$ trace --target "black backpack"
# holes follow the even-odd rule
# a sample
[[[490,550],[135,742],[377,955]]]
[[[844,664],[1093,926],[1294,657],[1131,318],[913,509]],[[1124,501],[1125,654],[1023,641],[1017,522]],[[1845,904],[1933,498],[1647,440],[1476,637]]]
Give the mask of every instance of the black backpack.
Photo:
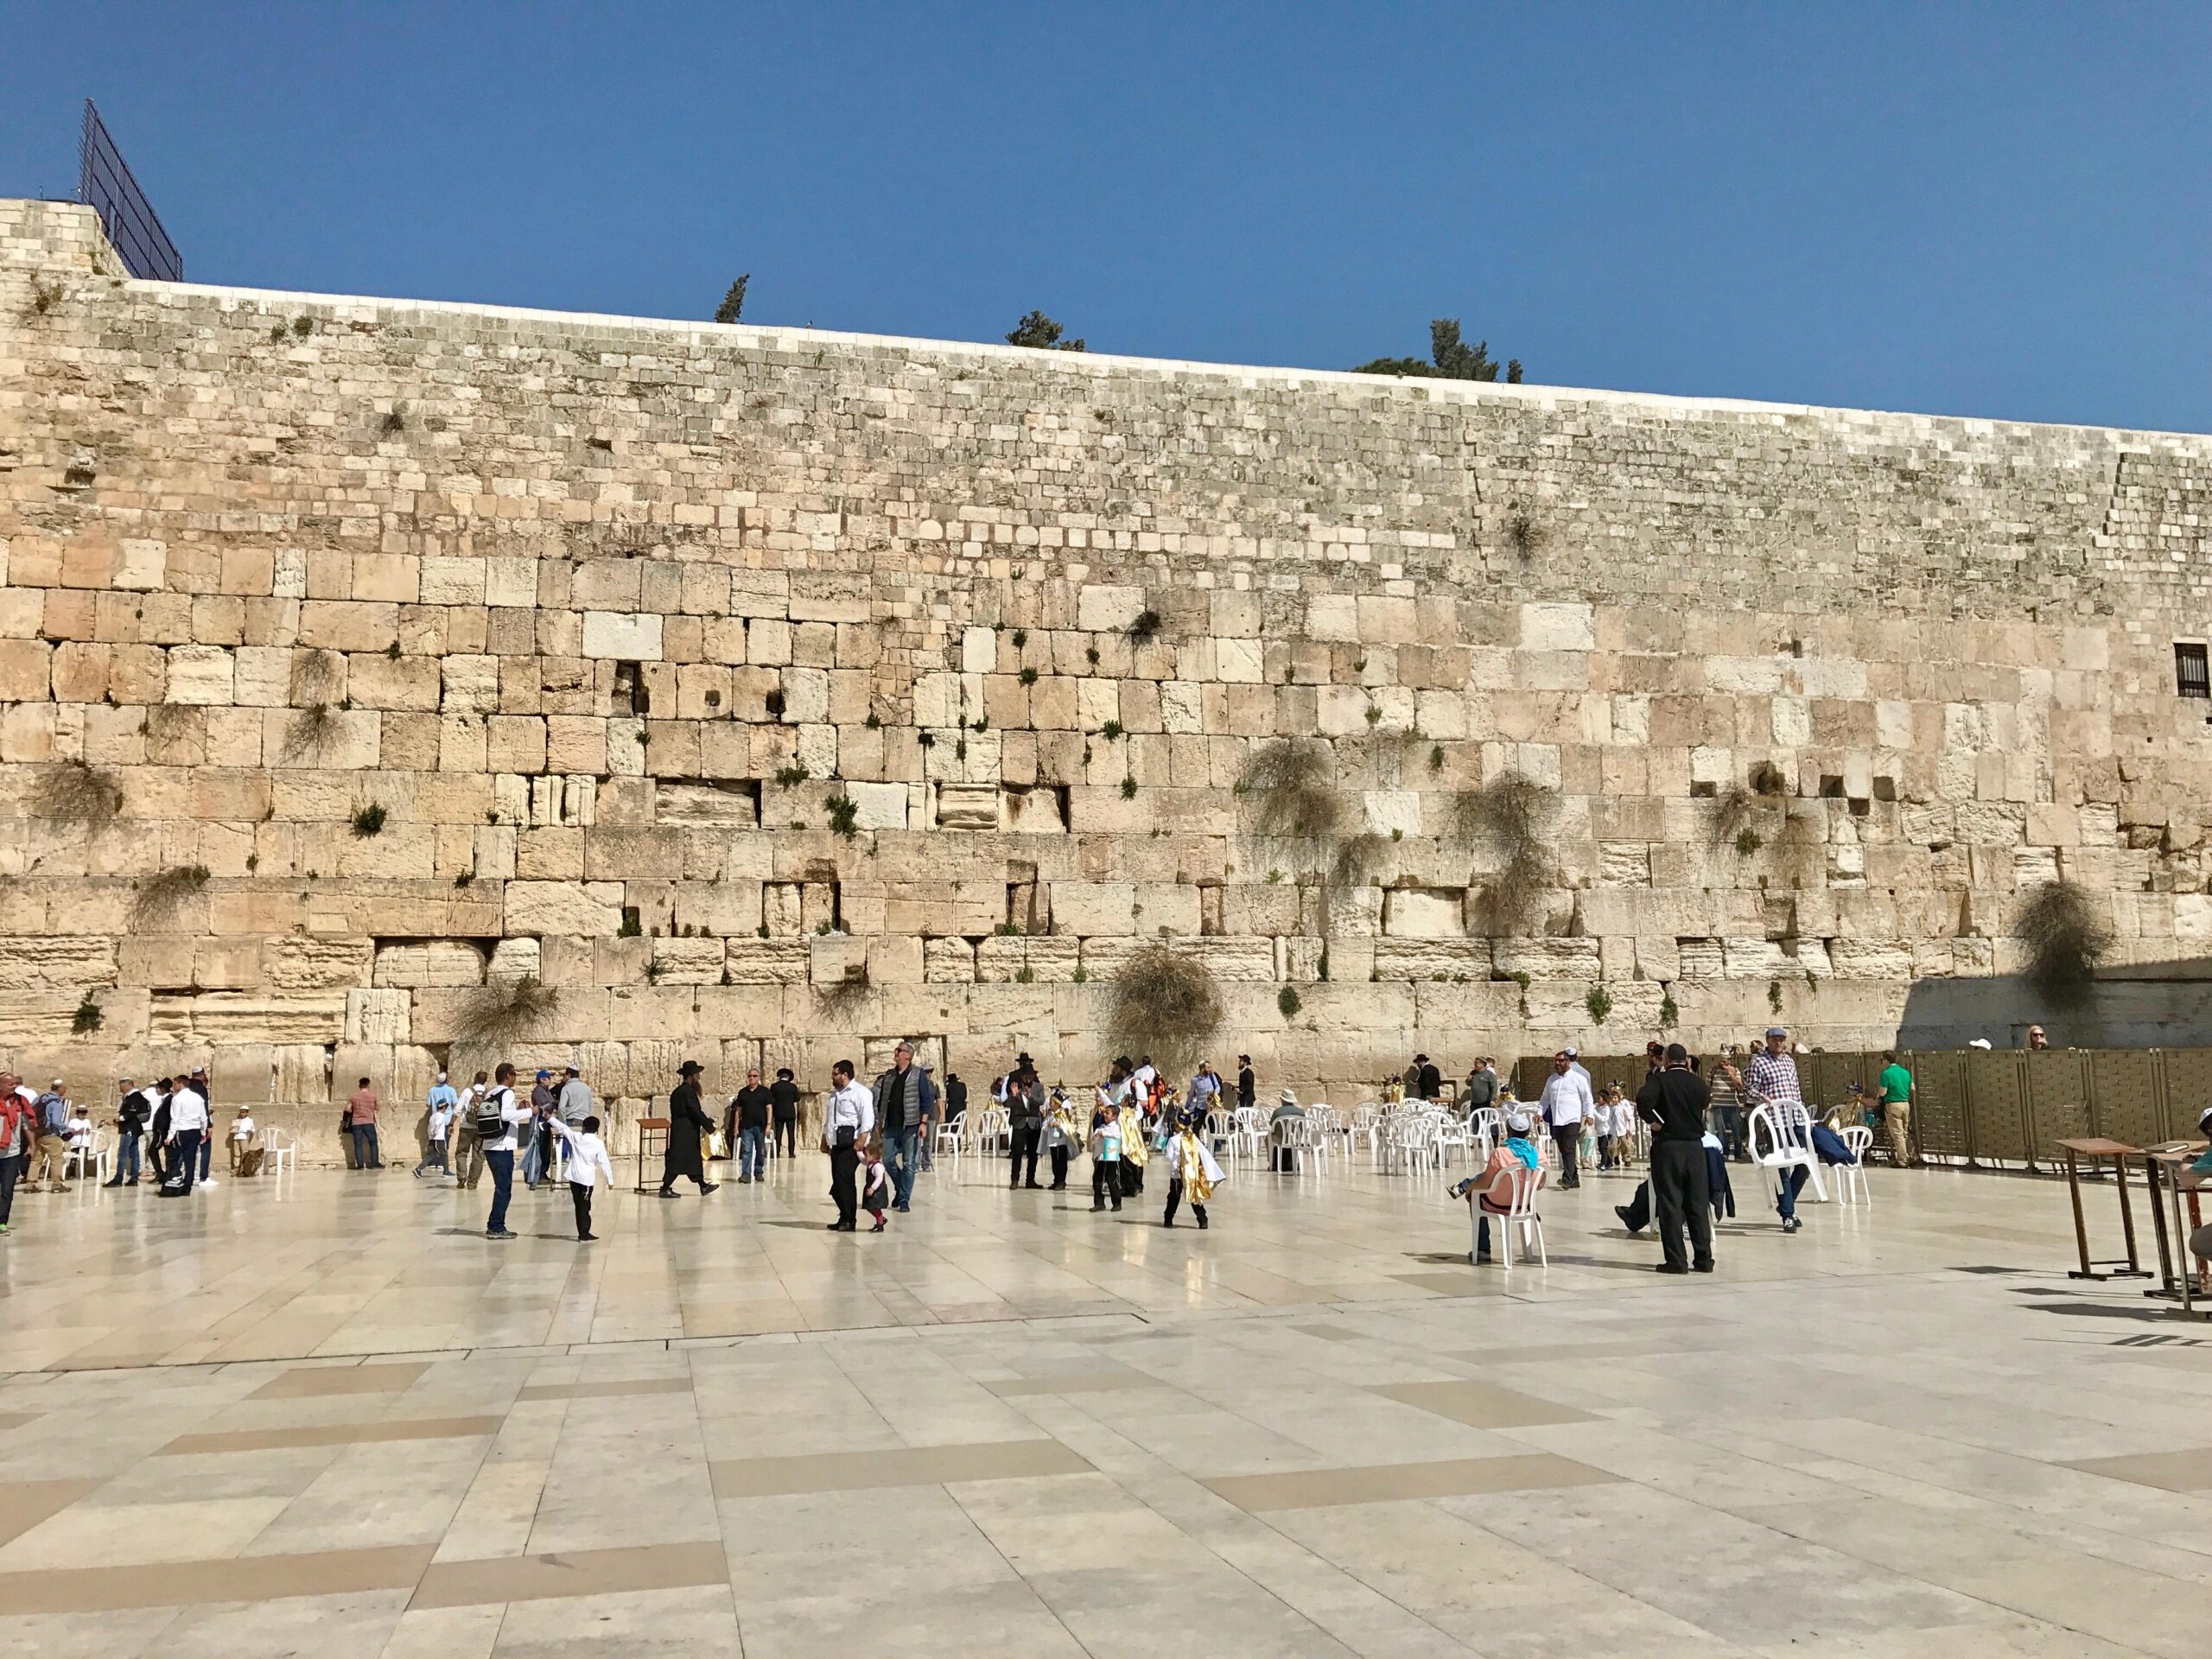
[[[500,1085],[487,1090],[477,1102],[474,1113],[474,1128],[480,1141],[489,1141],[501,1138],[508,1130],[503,1110],[514,1100],[513,1090]]]

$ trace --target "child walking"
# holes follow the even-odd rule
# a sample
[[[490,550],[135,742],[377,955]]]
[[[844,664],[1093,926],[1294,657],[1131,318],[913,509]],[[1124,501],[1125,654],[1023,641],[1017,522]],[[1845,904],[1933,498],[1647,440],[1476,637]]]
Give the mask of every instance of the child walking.
[[[579,1242],[594,1242],[597,1236],[592,1230],[592,1205],[597,1179],[603,1173],[610,1191],[614,1187],[614,1173],[610,1157],[600,1135],[601,1121],[596,1116],[586,1116],[580,1129],[569,1127],[556,1113],[549,1115],[545,1121],[554,1134],[566,1141],[566,1174],[570,1188]]]
[[[1119,1212],[1122,1203],[1120,1166],[1122,1155],[1122,1131],[1120,1107],[1111,1102],[1103,1106],[1095,1116],[1090,1141],[1093,1162],[1093,1212],[1105,1210],[1109,1196],[1113,1211]]]
[[[1202,1231],[1210,1226],[1206,1205],[1217,1184],[1223,1179],[1222,1170],[1202,1137],[1203,1116],[1195,1112],[1185,1116],[1179,1131],[1169,1138],[1166,1154],[1169,1179],[1162,1226],[1173,1227],[1179,1205],[1187,1192],[1194,1218]]]
[[[882,1160],[881,1147],[879,1142],[870,1147],[861,1176],[860,1204],[873,1217],[872,1233],[879,1233],[886,1230],[887,1224],[887,1211],[895,1194],[890,1174]]]

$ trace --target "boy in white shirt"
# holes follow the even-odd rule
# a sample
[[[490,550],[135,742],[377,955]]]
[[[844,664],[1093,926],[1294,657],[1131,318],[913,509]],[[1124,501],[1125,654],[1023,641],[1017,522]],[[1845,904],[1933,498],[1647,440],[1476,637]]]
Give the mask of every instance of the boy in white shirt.
[[[97,1173],[92,1165],[92,1124],[81,1105],[73,1102],[71,1113],[65,1122],[64,1132],[67,1146],[66,1163],[75,1166],[78,1179],[91,1179]]]
[[[242,1107],[237,1113],[227,1140],[229,1171],[235,1176],[238,1173],[241,1158],[251,1148],[256,1135],[256,1127],[248,1112]]]
[[[580,1129],[569,1127],[556,1113],[548,1115],[545,1124],[565,1142],[565,1169],[574,1206],[579,1242],[594,1242],[596,1237],[591,1230],[591,1207],[597,1179],[603,1173],[610,1191],[614,1185],[614,1176],[610,1156],[599,1133],[601,1120],[595,1116],[586,1116]]]

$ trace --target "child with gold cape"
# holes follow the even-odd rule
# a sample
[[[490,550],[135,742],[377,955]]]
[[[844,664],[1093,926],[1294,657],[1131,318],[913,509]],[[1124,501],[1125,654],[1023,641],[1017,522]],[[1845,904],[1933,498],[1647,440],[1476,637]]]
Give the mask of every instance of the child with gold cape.
[[[1179,1204],[1188,1192],[1192,1211],[1201,1231],[1207,1229],[1209,1223],[1206,1205],[1217,1185],[1224,1179],[1222,1169],[1203,1140],[1203,1115],[1185,1116],[1177,1130],[1169,1136],[1165,1154],[1170,1178],[1162,1225],[1173,1228]]]

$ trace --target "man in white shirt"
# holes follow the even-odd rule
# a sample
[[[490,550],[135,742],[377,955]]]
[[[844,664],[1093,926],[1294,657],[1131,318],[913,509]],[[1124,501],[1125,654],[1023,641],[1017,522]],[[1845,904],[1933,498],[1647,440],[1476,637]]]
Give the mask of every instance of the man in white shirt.
[[[861,1154],[874,1129],[875,1117],[871,1090],[855,1082],[854,1065],[849,1060],[839,1060],[832,1068],[832,1089],[824,1110],[823,1146],[830,1159],[832,1192],[838,1211],[838,1220],[830,1224],[830,1230],[855,1231],[858,1204],[856,1177]]]
[[[190,1190],[200,1165],[200,1152],[211,1128],[207,1103],[191,1080],[180,1079],[168,1101],[168,1166],[170,1180],[181,1191]],[[203,1188],[213,1184],[204,1178],[197,1184]]]
[[[1560,1156],[1562,1189],[1579,1187],[1577,1154],[1584,1118],[1594,1111],[1594,1103],[1587,1073],[1577,1065],[1572,1051],[1563,1048],[1554,1056],[1552,1075],[1547,1079],[1538,1102],[1541,1114],[1550,1128]]]
[[[484,1160],[493,1176],[493,1197],[486,1228],[486,1237],[507,1241],[518,1236],[505,1226],[520,1127],[531,1122],[532,1109],[518,1097],[513,1085],[514,1066],[504,1062],[497,1069],[493,1085],[477,1106],[479,1139],[482,1146]]]

